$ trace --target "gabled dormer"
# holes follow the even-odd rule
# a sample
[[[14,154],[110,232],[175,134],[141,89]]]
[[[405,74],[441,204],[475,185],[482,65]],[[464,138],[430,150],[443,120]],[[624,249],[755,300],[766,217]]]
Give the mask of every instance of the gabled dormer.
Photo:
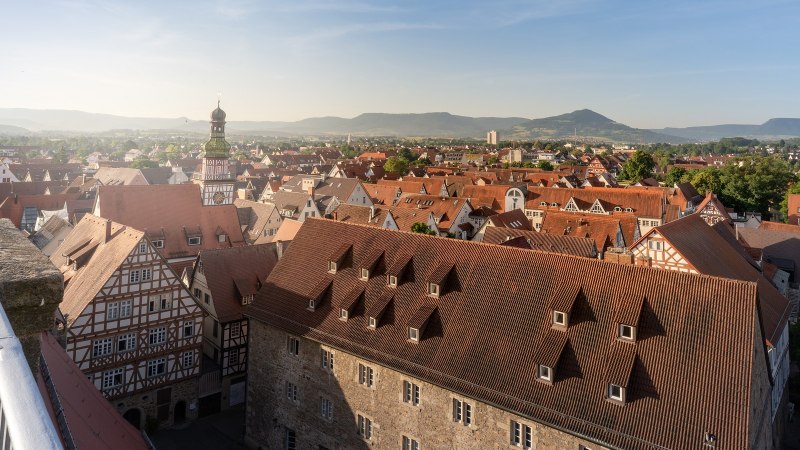
[[[556,289],[551,297],[550,304],[550,316],[552,328],[561,330],[565,330],[569,327],[573,306],[581,292],[581,286],[576,283],[568,282],[562,284]]]
[[[574,197],[570,197],[570,198],[566,204],[563,209],[564,211],[575,212],[580,212],[580,208],[578,207]]]
[[[425,303],[419,308],[411,318],[407,326],[407,337],[410,342],[417,343],[422,339],[425,329],[431,318],[437,311],[436,305],[432,303]]]
[[[309,295],[307,309],[313,312],[323,305],[330,295],[332,288],[333,280],[329,278],[323,278],[314,288]]]
[[[343,321],[347,321],[351,317],[359,302],[363,300],[364,292],[364,285],[357,285],[352,289],[350,290],[340,302],[339,318]]]
[[[437,298],[440,297],[446,293],[449,286],[451,275],[454,271],[455,267],[452,263],[442,263],[434,270],[427,282],[426,292],[428,296]]]
[[[334,274],[345,267],[352,250],[352,244],[343,244],[335,251],[331,255],[328,259],[328,272]]]
[[[370,306],[366,312],[368,320],[368,328],[374,330],[378,328],[381,324],[381,320],[388,310],[391,308],[393,299],[393,291],[385,291]]]
[[[598,199],[596,199],[592,205],[589,210],[590,213],[597,214],[608,214],[608,213],[604,207],[603,208],[602,202]]]
[[[637,339],[640,317],[646,301],[644,295],[627,292],[617,298],[616,305],[616,312],[614,321],[615,333],[616,339],[622,342],[632,343],[636,343]]]
[[[636,347],[616,342],[612,346],[606,358],[607,364],[605,380],[605,396],[608,401],[619,405],[623,405],[628,401],[630,382],[631,376],[633,372],[636,359]]]
[[[555,381],[558,364],[564,349],[567,343],[567,338],[566,334],[559,331],[550,329],[545,336],[540,345],[534,359],[535,367],[536,380],[543,383],[552,385]]]
[[[359,278],[363,281],[368,281],[371,277],[375,275],[379,266],[383,259],[384,255],[384,250],[377,250],[368,255],[365,259],[361,262],[359,270]]]
[[[399,253],[395,259],[389,266],[386,272],[387,278],[387,286],[390,287],[395,288],[401,285],[405,280],[410,278],[413,266],[413,257],[411,253]]]

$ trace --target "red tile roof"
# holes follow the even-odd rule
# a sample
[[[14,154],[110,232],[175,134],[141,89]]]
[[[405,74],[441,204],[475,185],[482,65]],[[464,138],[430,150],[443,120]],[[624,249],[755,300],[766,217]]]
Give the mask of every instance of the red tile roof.
[[[632,213],[611,215],[586,214],[554,211],[547,211],[544,215],[540,230],[541,233],[589,238],[594,239],[599,251],[605,251],[606,246],[616,246],[617,235],[620,230],[623,236],[625,246],[631,245],[638,236],[638,221]]]
[[[509,228],[491,227],[487,227],[484,235],[483,242],[490,244],[496,244],[503,245],[511,239],[519,237],[524,239],[530,249],[562,254],[592,258],[597,257],[598,252],[595,243],[592,239],[570,236],[548,234],[530,231]]]
[[[668,448],[700,448],[704,433],[714,431],[726,449],[746,448],[752,425],[749,421],[750,408],[761,408],[750,396],[753,376],[766,373],[766,359],[753,357],[761,343],[757,327],[759,286],[755,283],[616,264],[595,260],[379,229],[320,219],[308,219],[245,315],[282,330],[312,339],[542,423],[617,448],[637,449]],[[645,298],[634,345],[635,358],[630,371],[624,408],[605,399],[610,375],[617,373],[616,311],[637,297]],[[551,298],[566,280],[579,285],[552,386],[535,381],[536,358],[551,333]],[[358,278],[359,263],[376,250],[386,250],[386,261],[395,261],[400,251],[413,257],[397,289],[386,287],[386,277],[380,272],[366,283]],[[408,343],[407,327],[419,308],[431,301],[425,294],[427,281],[444,264],[454,267],[419,343]],[[365,286],[364,311],[371,311],[391,297],[376,330],[368,329],[366,315],[355,315],[345,322],[338,319],[338,306],[355,286]],[[352,245],[351,263],[344,264],[336,274],[329,274],[326,262],[340,245]],[[307,310],[308,298],[322,281],[331,286],[329,299],[314,311]]]
[[[606,211],[615,215],[614,208],[619,207],[624,213],[627,208],[633,209],[632,213],[638,217],[661,219],[665,211],[665,204],[662,192],[650,189],[594,188],[583,188],[579,189],[565,188],[544,188],[529,185],[526,205],[527,209],[559,210],[564,207],[571,197],[591,205],[598,199],[605,204]],[[544,201],[547,205],[539,205]],[[549,206],[554,203],[559,206]]]

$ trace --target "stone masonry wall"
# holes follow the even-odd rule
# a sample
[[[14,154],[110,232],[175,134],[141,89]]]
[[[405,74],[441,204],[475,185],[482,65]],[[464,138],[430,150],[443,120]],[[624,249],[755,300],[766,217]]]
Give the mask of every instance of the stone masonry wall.
[[[417,440],[423,449],[516,449],[511,443],[510,429],[512,419],[532,428],[533,448],[545,450],[579,449],[581,445],[593,450],[606,448],[491,406],[334,349],[335,363],[333,373],[321,367],[320,349],[328,347],[301,337],[299,356],[290,355],[287,350],[287,333],[251,320],[250,361],[248,376],[248,393],[246,411],[246,442],[253,448],[283,448],[287,427],[296,432],[298,450],[317,450],[322,446],[329,449],[401,449],[403,436]],[[453,398],[471,403],[473,411],[473,423],[468,426],[453,421]],[[420,404],[416,406],[403,402],[403,381],[410,381],[420,386]],[[374,385],[371,389],[358,383],[358,363],[374,367]],[[373,424],[373,437],[368,441],[357,435],[357,414],[369,418]],[[333,417],[330,421],[321,416],[320,404],[323,397],[333,401]],[[286,399],[286,381],[298,385],[298,401]]]

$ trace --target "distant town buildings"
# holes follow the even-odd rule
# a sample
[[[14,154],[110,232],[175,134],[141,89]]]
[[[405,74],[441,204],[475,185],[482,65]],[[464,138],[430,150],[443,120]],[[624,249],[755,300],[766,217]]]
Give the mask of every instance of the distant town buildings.
[[[490,130],[492,131],[487,132],[487,138],[486,143],[490,145],[497,145],[499,140],[498,132],[494,130]]]

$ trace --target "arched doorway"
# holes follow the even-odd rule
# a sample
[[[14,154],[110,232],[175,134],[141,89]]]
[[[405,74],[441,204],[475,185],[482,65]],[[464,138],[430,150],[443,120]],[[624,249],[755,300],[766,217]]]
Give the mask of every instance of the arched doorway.
[[[123,415],[124,418],[135,427],[138,429],[141,429],[141,411],[137,408],[132,408],[125,412]]]
[[[176,424],[184,422],[186,418],[186,402],[181,400],[176,403],[174,411],[174,423]]]

